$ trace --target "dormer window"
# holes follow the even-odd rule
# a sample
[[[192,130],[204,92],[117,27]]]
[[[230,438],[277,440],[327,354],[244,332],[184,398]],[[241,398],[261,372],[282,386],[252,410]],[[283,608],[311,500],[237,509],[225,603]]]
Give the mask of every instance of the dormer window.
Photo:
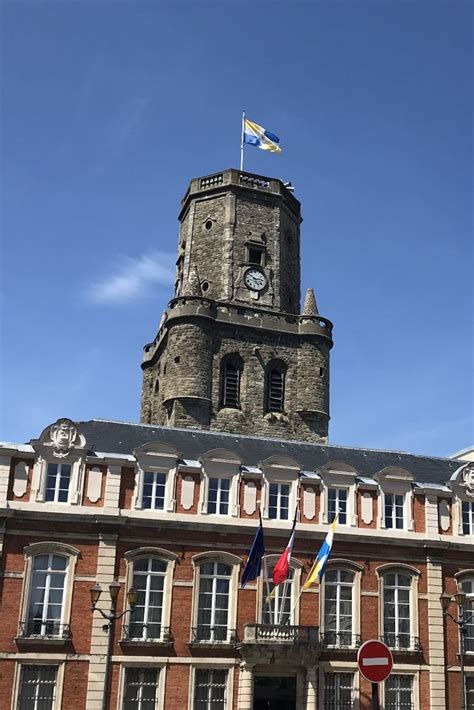
[[[474,501],[462,501],[461,507],[462,515],[462,530],[464,535],[474,535]]]
[[[404,529],[404,496],[400,494],[385,494],[385,528]]]
[[[167,477],[166,473],[155,471],[144,471],[143,476],[142,509],[164,510],[165,505],[166,481]]]
[[[45,502],[68,502],[71,477],[71,464],[59,463],[48,463],[47,470],[44,497]]]
[[[330,488],[328,491],[328,521],[329,523],[333,522],[338,512],[339,516],[338,522],[343,525],[347,523],[347,506],[348,490],[345,488]]]

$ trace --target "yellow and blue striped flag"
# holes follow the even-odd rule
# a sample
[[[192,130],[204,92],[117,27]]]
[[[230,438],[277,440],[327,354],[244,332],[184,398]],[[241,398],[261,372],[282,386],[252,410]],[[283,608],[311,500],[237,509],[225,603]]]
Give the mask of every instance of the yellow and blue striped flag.
[[[244,123],[244,143],[272,152],[280,153],[282,150],[279,145],[279,139],[275,134],[268,131],[256,123],[245,118]]]
[[[338,514],[331,524],[330,529],[324,541],[323,542],[309,574],[303,586],[303,590],[307,589],[316,582],[320,583],[324,573],[325,569],[332,547],[334,535],[338,520]]]

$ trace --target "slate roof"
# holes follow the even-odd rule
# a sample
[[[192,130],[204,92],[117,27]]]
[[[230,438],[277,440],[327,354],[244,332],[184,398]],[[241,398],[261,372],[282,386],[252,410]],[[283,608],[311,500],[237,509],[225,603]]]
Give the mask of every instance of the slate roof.
[[[210,450],[220,448],[232,451],[241,459],[243,465],[254,466],[272,456],[285,455],[294,459],[300,466],[301,470],[314,470],[331,461],[343,461],[356,469],[360,476],[371,477],[386,466],[396,466],[409,470],[418,484],[428,483],[440,485],[445,484],[462,464],[459,460],[414,455],[401,452],[353,448],[276,439],[269,439],[226,433],[99,420],[76,422],[85,436],[91,451],[131,455],[134,449],[148,442],[160,442],[173,446],[183,459],[197,459]]]

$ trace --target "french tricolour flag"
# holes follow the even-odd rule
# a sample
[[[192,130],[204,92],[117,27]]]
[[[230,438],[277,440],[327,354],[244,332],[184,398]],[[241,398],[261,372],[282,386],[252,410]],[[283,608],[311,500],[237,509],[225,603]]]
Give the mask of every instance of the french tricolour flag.
[[[295,512],[295,517],[289,539],[286,547],[283,553],[273,569],[273,584],[276,586],[287,580],[288,576],[295,534],[296,520],[297,516]]]

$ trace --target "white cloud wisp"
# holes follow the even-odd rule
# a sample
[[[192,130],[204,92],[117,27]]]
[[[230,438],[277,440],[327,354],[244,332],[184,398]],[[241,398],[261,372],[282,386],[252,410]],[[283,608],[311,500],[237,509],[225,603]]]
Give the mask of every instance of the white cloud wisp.
[[[112,268],[111,272],[96,280],[86,287],[85,294],[87,300],[94,303],[112,305],[141,299],[149,295],[152,286],[168,286],[174,282],[174,271],[173,254],[157,251],[153,251],[134,257],[124,257]]]

